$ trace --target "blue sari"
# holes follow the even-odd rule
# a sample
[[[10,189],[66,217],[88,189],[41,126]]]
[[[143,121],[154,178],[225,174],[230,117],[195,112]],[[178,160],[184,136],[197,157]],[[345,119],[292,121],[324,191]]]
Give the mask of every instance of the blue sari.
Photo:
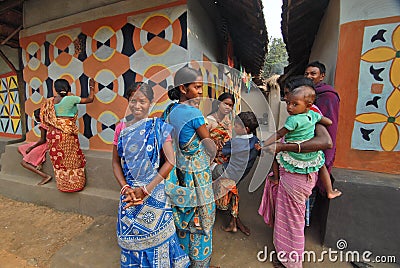
[[[143,200],[143,204],[124,209],[126,203],[122,201],[125,197],[121,194],[118,213],[117,233],[118,243],[121,248],[121,267],[189,267],[189,259],[185,252],[180,248],[173,219],[172,210],[166,202],[164,183],[160,182],[150,194]],[[172,130],[172,126],[165,123],[159,118],[154,118],[150,119],[144,119],[129,126],[122,130],[119,136],[117,145],[118,153],[122,160],[122,168],[127,183],[132,187],[137,187],[145,185],[152,181],[157,174],[160,161],[160,154],[162,146]]]
[[[211,259],[212,249],[212,231],[215,219],[215,203],[212,185],[212,178],[210,168],[210,161],[209,157],[206,153],[200,139],[194,129],[192,138],[187,142],[183,144],[179,143],[178,139],[179,134],[175,132],[176,166],[171,172],[169,177],[166,181],[165,190],[172,203],[173,214],[179,240],[181,246],[189,256],[191,263],[191,267],[209,267]],[[169,121],[168,115],[175,106],[180,104],[172,104],[164,114],[164,118]],[[175,126],[172,118],[170,123],[174,126],[174,130],[180,129],[181,126]]]

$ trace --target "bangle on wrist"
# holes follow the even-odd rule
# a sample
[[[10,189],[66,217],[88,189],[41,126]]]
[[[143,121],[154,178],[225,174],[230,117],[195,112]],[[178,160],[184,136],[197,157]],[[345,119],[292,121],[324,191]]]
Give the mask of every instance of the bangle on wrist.
[[[301,143],[296,143],[298,146],[298,153],[301,153]]]
[[[147,196],[149,195],[149,193],[145,185],[141,186],[140,188],[146,197]]]
[[[127,184],[126,184],[121,188],[120,193],[121,195],[125,194],[125,192],[128,188],[132,188]]]

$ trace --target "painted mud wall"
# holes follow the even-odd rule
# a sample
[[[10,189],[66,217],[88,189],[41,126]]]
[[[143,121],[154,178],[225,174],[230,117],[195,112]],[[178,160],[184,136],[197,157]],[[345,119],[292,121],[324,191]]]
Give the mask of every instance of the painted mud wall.
[[[0,137],[14,138],[18,139],[22,136],[21,113],[21,109],[19,97],[17,72],[19,69],[18,54],[18,50],[1,44],[0,50],[9,61],[6,61],[0,57]]]
[[[37,123],[32,119],[33,111],[41,106],[44,99],[54,96],[53,83],[57,78],[65,78],[71,83],[72,93],[84,97],[88,95],[88,78],[93,77],[98,83],[94,103],[86,105],[79,105],[78,116],[79,137],[82,149],[111,150],[115,127],[126,115],[127,100],[123,97],[128,86],[135,81],[144,81],[153,86],[157,103],[153,107],[151,116],[159,116],[169,102],[166,91],[173,82],[172,74],[188,60],[192,66],[201,70],[205,81],[220,85],[240,96],[240,79],[228,77],[202,54],[202,45],[195,45],[199,41],[194,39],[191,45],[188,41],[188,8],[185,1],[146,1],[146,6],[142,9],[137,9],[145,4],[140,1],[124,1],[110,5],[113,9],[99,7],[92,10],[85,10],[61,19],[51,20],[24,30],[21,36],[22,55],[24,70],[28,140],[35,140],[39,134]],[[129,10],[126,2],[137,3],[131,12],[109,16],[108,9],[112,13]],[[204,23],[197,28],[200,33],[205,30],[209,32],[213,30],[211,24]],[[212,42],[215,37],[212,33],[200,42]],[[211,57],[217,57],[216,52],[210,49]],[[204,95],[208,96],[209,90],[205,88]],[[197,55],[194,59],[188,55]],[[206,58],[206,63],[200,62]],[[208,20],[206,16],[201,20]]]
[[[340,0],[330,0],[325,15],[322,20],[315,40],[311,52],[309,62],[315,61],[317,60],[325,64],[326,68],[326,73],[325,82],[333,85],[335,76],[337,53],[338,49],[339,31],[340,4]]]
[[[21,114],[21,109],[19,100],[18,83],[17,74],[14,72],[11,72],[0,75],[0,137],[17,138],[22,137]]]
[[[335,86],[341,98],[341,105],[339,119],[339,129],[337,139],[337,152],[335,166],[354,169],[400,174],[400,145],[399,141],[400,117],[400,2],[393,0],[388,1],[359,0],[355,1],[340,1],[340,28],[339,45],[335,81]]]
[[[172,84],[171,70],[166,66],[174,66],[186,59],[187,49],[187,12],[185,3],[175,1],[174,3],[99,19],[69,26],[21,38],[25,86],[28,140],[36,139],[39,133],[37,124],[32,120],[33,111],[41,106],[44,99],[54,96],[52,85],[57,78],[65,78],[70,82],[73,94],[84,97],[88,95],[88,78],[93,77],[97,82],[95,101],[89,105],[79,105],[78,117],[79,137],[82,148],[104,150],[110,150],[113,138],[115,126],[125,117],[127,102],[123,96],[128,86],[135,81],[146,81],[152,85],[157,97],[165,99],[159,99],[153,113],[157,116],[157,105],[162,107],[166,99],[165,91],[168,86]]]

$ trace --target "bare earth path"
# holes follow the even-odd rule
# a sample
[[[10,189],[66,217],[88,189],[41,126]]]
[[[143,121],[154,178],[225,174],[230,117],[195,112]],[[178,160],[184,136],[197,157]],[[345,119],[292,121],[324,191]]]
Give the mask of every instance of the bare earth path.
[[[93,218],[77,214],[65,212],[60,212],[49,208],[28,203],[19,202],[0,196],[0,268],[41,267],[48,268],[51,256],[73,238],[82,232],[92,224]]]

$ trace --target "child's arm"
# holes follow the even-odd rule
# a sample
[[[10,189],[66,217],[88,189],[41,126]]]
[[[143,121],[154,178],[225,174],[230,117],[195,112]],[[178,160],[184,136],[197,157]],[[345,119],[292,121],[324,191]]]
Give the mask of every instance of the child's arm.
[[[312,152],[320,150],[324,150],[332,148],[333,144],[330,136],[326,128],[321,124],[317,124],[316,126],[314,138],[311,139],[300,144],[300,151],[303,153]],[[267,147],[266,150],[271,153],[277,153],[281,151],[285,151],[298,152],[299,148],[298,144],[292,143],[276,143],[276,145]]]
[[[221,153],[225,156],[230,156],[231,154],[231,140],[228,140],[224,145],[222,148]]]
[[[290,132],[287,128],[283,127],[282,128],[277,131],[277,132],[270,136],[267,140],[263,141],[263,146],[268,146],[275,142],[275,141],[280,139],[286,135],[286,134]]]
[[[319,123],[325,126],[329,126],[332,125],[333,121],[332,123],[332,120],[324,116],[322,116],[321,120],[317,123]]]
[[[47,130],[41,127],[39,127],[39,128],[41,132],[41,136],[39,140],[34,144],[27,149],[26,152],[27,154],[32,150],[38,146],[42,145],[42,144],[46,143],[46,138]]]

